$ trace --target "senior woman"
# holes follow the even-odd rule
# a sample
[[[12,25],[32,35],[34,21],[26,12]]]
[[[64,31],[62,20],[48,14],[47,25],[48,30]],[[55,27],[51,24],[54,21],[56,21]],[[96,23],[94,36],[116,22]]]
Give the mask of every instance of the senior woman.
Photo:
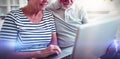
[[[57,44],[57,39],[55,25],[53,15],[49,12],[45,10],[46,7],[48,3],[48,0],[28,0],[28,2],[27,6],[24,7],[16,10],[14,10],[7,14],[5,18],[5,21],[0,32],[0,59],[26,59],[37,58],[41,58],[49,56],[53,54],[59,54],[61,51]]]

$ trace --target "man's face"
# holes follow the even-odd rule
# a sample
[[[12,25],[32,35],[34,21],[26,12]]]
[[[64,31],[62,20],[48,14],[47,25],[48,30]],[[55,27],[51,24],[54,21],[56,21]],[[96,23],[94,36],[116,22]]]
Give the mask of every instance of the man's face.
[[[73,0],[59,0],[60,3],[62,8],[65,9],[67,9],[71,7],[73,3]]]

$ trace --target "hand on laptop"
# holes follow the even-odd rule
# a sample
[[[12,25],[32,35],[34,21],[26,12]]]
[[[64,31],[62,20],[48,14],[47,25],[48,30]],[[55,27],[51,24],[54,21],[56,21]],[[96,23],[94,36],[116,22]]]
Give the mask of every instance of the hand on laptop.
[[[46,57],[54,54],[58,54],[57,55],[61,53],[61,49],[56,45],[50,45],[50,47],[49,45],[47,49],[46,47],[46,49],[39,52],[37,53],[40,53],[40,57]]]

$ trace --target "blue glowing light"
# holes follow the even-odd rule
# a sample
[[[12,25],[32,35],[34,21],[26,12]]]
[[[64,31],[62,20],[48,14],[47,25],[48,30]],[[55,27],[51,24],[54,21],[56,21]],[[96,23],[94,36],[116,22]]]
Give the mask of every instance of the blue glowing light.
[[[9,47],[15,47],[15,41],[10,41],[8,44]]]
[[[119,40],[114,40],[114,45],[117,53],[118,49],[118,46]]]

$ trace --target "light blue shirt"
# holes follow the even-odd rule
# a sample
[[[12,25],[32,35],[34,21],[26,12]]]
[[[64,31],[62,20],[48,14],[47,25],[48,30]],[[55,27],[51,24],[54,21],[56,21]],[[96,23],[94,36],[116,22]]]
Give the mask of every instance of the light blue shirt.
[[[65,10],[65,9],[60,8],[59,3],[53,3],[55,4],[50,4],[52,5],[48,6],[47,10],[49,10],[54,14],[56,26],[58,41],[58,43],[60,47],[66,47],[74,45],[74,43],[76,35],[77,28],[82,24],[86,23],[86,13],[84,13],[84,11],[82,9],[78,10],[74,9],[74,7],[72,7],[68,9]]]

